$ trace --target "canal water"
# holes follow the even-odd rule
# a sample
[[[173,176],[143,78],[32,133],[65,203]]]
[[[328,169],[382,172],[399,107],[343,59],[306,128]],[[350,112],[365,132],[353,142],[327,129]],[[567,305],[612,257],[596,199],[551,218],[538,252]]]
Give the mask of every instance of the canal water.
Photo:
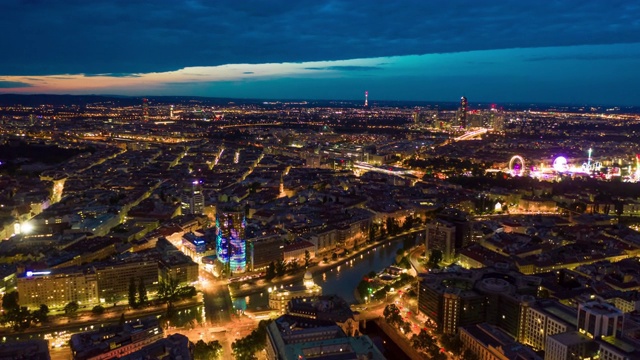
[[[320,273],[314,274],[314,282],[322,287],[322,291],[324,295],[338,295],[344,299],[349,303],[356,303],[354,291],[359,283],[365,275],[372,271],[378,272],[395,262],[398,249],[413,247],[416,243],[416,234],[405,235],[402,239],[396,239],[390,242],[386,242],[379,246],[355,257],[349,260],[344,260],[340,261],[340,265],[324,273]],[[268,310],[268,291],[262,292],[243,297],[233,299],[235,309],[246,310]],[[302,285],[296,283],[292,285]]]
[[[409,248],[416,244],[416,236],[412,234],[381,245],[349,260],[341,260],[339,266],[333,268],[324,273],[316,273],[313,280],[323,288],[323,294],[328,295],[334,294],[343,298],[349,303],[355,303],[354,290],[365,275],[372,271],[378,272],[395,262],[398,249]],[[66,343],[72,334],[96,329],[118,321],[116,318],[102,323],[94,323],[90,325],[76,326],[58,326],[54,329],[40,329],[36,332],[27,334],[11,333],[0,334],[0,343],[12,340],[24,340],[33,338],[50,340],[51,346],[59,346]],[[190,328],[202,324],[206,321],[216,322],[220,319],[213,318],[213,314],[206,313],[204,305],[196,305],[179,310],[170,325],[179,328]],[[244,297],[231,299],[236,310],[268,310],[268,293],[265,291]],[[296,283],[292,285],[302,285]]]

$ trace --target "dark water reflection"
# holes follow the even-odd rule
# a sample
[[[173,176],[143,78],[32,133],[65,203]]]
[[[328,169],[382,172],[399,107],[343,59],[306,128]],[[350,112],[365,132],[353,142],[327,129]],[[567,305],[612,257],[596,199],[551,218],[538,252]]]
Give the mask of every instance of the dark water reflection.
[[[416,239],[414,235],[407,235],[402,239],[391,242],[386,242],[382,245],[365,253],[361,254],[350,260],[341,260],[339,266],[332,269],[325,273],[318,273],[314,275],[314,281],[323,287],[323,294],[335,294],[343,298],[349,303],[355,303],[354,291],[363,276],[372,271],[378,272],[384,268],[394,263],[397,251],[403,247],[408,248],[415,245]],[[233,299],[234,305],[236,309],[264,310],[268,309],[268,292],[264,292],[239,298]]]

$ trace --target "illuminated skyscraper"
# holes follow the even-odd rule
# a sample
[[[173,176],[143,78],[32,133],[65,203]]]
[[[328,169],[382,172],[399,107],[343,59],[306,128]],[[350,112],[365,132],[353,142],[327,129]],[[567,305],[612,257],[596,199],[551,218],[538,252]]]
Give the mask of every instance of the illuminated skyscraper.
[[[244,212],[239,209],[223,209],[216,211],[216,250],[218,261],[220,261],[229,276],[232,273],[242,273],[246,271],[246,249],[245,232],[246,222]]]
[[[422,119],[422,114],[420,110],[416,109],[413,113],[413,120],[415,124],[421,123]]]
[[[148,99],[144,98],[143,99],[142,109],[143,121],[147,122],[149,119],[149,108]]]
[[[365,91],[365,98],[364,107],[368,107],[368,91]]]
[[[460,107],[458,117],[458,123],[460,127],[460,128],[465,129],[467,128],[467,111],[468,105],[467,98],[463,96],[462,95],[460,102]]]
[[[204,197],[202,189],[201,181],[196,180],[191,183],[188,187],[184,189],[181,198],[181,202],[182,214],[204,214]]]

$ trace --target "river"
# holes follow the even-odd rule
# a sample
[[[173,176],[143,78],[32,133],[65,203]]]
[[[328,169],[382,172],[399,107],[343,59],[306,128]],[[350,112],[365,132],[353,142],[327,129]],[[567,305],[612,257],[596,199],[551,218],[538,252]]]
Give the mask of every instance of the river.
[[[402,239],[395,239],[390,242],[386,242],[379,246],[355,257],[350,260],[343,261],[340,265],[324,273],[320,273],[314,274],[314,280],[318,285],[322,286],[322,291],[324,295],[329,295],[334,294],[340,296],[349,303],[356,303],[354,292],[358,284],[366,274],[372,271],[378,272],[390,265],[394,263],[398,249],[409,248],[416,244],[416,234],[405,235]],[[233,299],[235,309],[246,310],[266,310],[268,307],[268,295],[267,290],[263,292]]]
[[[322,273],[314,274],[314,281],[322,286],[324,295],[334,294],[343,298],[349,303],[356,303],[354,292],[358,284],[365,275],[372,271],[378,272],[394,262],[398,250],[404,247],[409,248],[416,244],[416,234],[408,234],[399,239],[394,239],[349,260],[343,260],[340,265]],[[219,289],[212,289],[211,293],[205,292],[204,304],[189,306],[179,310],[171,325],[180,328],[189,328],[205,322],[212,324],[222,323],[229,318],[230,313],[225,313],[231,304],[222,301],[230,295],[224,286],[226,292]],[[58,346],[64,344],[70,335],[74,333],[96,329],[118,320],[114,319],[88,324],[78,325],[56,326],[51,329],[41,329],[35,332],[26,334],[12,333],[0,335],[0,342],[11,340],[35,338],[57,340],[51,345]],[[268,296],[267,290],[247,296],[231,299],[236,310],[268,310]]]

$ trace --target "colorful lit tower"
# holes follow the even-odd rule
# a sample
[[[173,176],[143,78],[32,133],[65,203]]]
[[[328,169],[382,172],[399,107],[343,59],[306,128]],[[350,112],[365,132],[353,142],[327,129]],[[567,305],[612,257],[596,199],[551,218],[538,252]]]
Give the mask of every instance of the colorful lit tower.
[[[368,107],[368,91],[365,91],[365,98],[364,107]]]
[[[235,273],[242,273],[246,271],[246,243],[245,235],[246,221],[243,210],[232,208],[225,209],[223,208],[216,212],[216,249],[217,257],[228,275]]]
[[[143,98],[142,109],[143,121],[146,122],[149,120],[149,107],[148,100],[147,98]]]
[[[467,99],[466,97],[462,96],[460,102],[460,107],[458,117],[458,123],[461,129],[466,129],[467,125],[467,119],[466,117],[468,104]]]

